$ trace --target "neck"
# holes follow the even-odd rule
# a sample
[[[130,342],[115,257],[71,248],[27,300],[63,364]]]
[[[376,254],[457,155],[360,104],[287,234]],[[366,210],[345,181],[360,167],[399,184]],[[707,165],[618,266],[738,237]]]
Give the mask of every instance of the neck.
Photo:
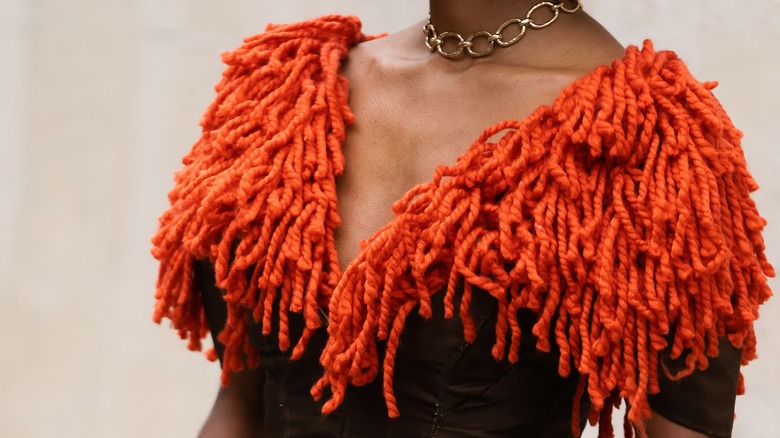
[[[524,18],[526,14],[534,5],[538,4],[540,0],[430,0],[430,10],[431,22],[437,30],[455,32],[467,35],[479,31],[485,30],[493,32],[504,22],[512,18]],[[540,10],[540,16],[547,12]]]

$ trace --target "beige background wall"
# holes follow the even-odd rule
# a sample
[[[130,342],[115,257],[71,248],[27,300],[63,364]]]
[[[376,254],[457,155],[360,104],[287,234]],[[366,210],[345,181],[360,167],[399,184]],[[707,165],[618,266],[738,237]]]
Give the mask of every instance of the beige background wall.
[[[388,2],[349,1],[149,0],[126,2],[115,0],[0,0],[0,307],[0,437],[192,437],[209,408],[217,383],[217,367],[186,350],[171,330],[150,323],[156,266],[149,254],[150,240],[180,158],[198,136],[197,122],[220,75],[219,53],[237,45],[243,36],[259,32],[267,22],[293,21],[334,11],[362,16],[369,32],[393,31],[425,17],[426,2],[409,0]],[[770,224],[766,234],[770,258],[780,266],[780,155],[774,145],[780,134],[777,112],[780,29],[775,20],[780,14],[779,0],[642,1],[588,0],[585,6],[627,45],[651,36],[660,48],[676,48],[699,78],[721,80],[717,93],[746,134],[744,144],[752,172],[763,187],[755,198]],[[735,437],[776,437],[777,413],[780,408],[780,301],[765,306],[759,326],[761,359],[746,369],[749,396],[739,400]]]

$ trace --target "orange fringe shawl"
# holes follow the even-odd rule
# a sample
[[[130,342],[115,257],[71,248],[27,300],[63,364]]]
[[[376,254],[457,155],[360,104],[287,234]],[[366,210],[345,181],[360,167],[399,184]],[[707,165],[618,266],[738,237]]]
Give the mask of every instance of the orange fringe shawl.
[[[759,306],[771,296],[765,277],[775,275],[765,256],[761,230],[765,225],[748,193],[758,188],[747,170],[738,132],[710,90],[716,85],[697,82],[673,52],[654,52],[651,43],[628,49],[625,58],[599,68],[571,85],[549,106],[540,107],[524,121],[510,120],[489,128],[452,167],[439,166],[432,181],[413,188],[392,207],[397,217],[367,240],[357,258],[341,273],[334,246],[333,229],[340,224],[334,178],[343,172],[342,142],[353,117],[347,105],[347,82],[338,71],[351,46],[366,40],[355,17],[328,16],[312,21],[270,28],[222,58],[228,65],[214,101],[202,118],[203,135],[184,160],[154,242],[153,254],[161,263],[154,320],[168,319],[194,350],[208,331],[198,292],[193,290],[191,266],[194,259],[210,259],[228,306],[228,323],[218,339],[225,344],[223,382],[234,371],[257,366],[257,356],[246,336],[247,309],[270,331],[273,301],[279,300],[280,348],[289,349],[288,312],[303,313],[307,327],[291,353],[299,358],[312,332],[322,325],[316,306],[329,306],[329,340],[321,358],[324,374],[311,391],[318,398],[328,386],[333,395],[322,410],[331,413],[343,400],[347,385],[364,385],[382,373],[389,416],[398,416],[392,384],[395,355],[406,316],[418,305],[421,316],[431,316],[430,296],[445,292],[446,317],[460,316],[467,342],[476,337],[469,306],[474,287],[488,292],[500,306],[493,355],[517,362],[520,337],[517,310],[528,307],[540,315],[533,329],[538,349],[548,351],[553,341],[560,349],[559,374],[581,373],[580,395],[586,390],[592,402],[591,422],[601,422],[600,436],[611,436],[611,406],[623,397],[631,403],[628,418],[638,424],[651,415],[646,396],[658,391],[658,361],[662,350],[685,359],[688,368],[674,379],[708,366],[708,359],[718,355],[718,337],[727,336],[733,345],[743,348],[743,364],[755,357],[756,341],[753,325]],[[463,282],[466,290],[458,310],[453,303],[456,283]],[[380,359],[376,342],[386,341],[386,354]],[[578,414],[576,401],[572,428],[577,431]],[[670,347],[666,336],[675,328]],[[548,337],[554,320],[554,340]]]

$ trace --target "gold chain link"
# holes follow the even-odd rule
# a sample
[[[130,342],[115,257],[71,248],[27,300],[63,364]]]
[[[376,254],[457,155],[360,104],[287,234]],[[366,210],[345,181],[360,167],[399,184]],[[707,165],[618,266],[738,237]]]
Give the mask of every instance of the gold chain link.
[[[582,9],[581,0],[568,0],[573,5],[566,8],[567,0],[558,0],[557,2],[543,1],[530,8],[524,19],[516,18],[508,20],[500,25],[495,33],[483,30],[471,34],[465,38],[460,34],[455,32],[438,32],[430,21],[422,28],[425,35],[425,44],[431,52],[436,51],[443,56],[449,58],[456,58],[465,52],[473,57],[481,57],[491,54],[496,44],[502,47],[507,47],[516,43],[526,35],[528,29],[543,29],[553,24],[559,17],[561,11],[572,14]],[[540,9],[547,7],[552,15],[546,22],[536,22],[533,17]],[[508,40],[505,39],[504,33],[506,29],[513,25],[517,26],[519,30],[517,34]],[[484,49],[479,51],[474,50],[474,40],[485,39]],[[457,50],[448,51],[442,46],[450,39],[453,44],[457,44]]]

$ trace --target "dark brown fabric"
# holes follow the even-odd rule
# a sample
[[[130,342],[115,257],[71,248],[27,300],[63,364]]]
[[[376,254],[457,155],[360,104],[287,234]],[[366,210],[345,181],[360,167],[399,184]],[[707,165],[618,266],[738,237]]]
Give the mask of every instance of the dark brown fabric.
[[[521,313],[522,339],[520,360],[515,364],[495,360],[491,354],[497,308],[494,300],[481,291],[474,292],[472,307],[475,323],[479,328],[477,338],[471,346],[464,341],[460,319],[443,319],[443,294],[434,295],[433,303],[434,317],[426,321],[413,312],[405,327],[396,361],[394,384],[401,416],[395,420],[388,419],[382,393],[382,376],[363,387],[350,387],[342,406],[328,417],[320,414],[321,403],[314,401],[308,391],[321,373],[318,356],[327,341],[324,328],[315,334],[301,359],[292,362],[277,346],[278,320],[272,321],[271,336],[262,336],[261,327],[248,316],[250,341],[260,352],[260,362],[266,373],[264,390],[265,412],[265,432],[268,437],[464,437],[541,437],[562,438],[571,437],[571,411],[578,375],[562,378],[557,373],[558,352],[538,352],[531,331],[536,316],[528,311]],[[721,343],[721,355],[705,373],[697,373],[679,382],[661,381],[662,394],[651,397],[652,408],[674,422],[714,437],[730,437],[739,364],[739,352],[727,343]],[[213,279],[213,272],[207,264],[199,263],[196,267],[196,283],[203,294],[203,302],[214,335],[224,323],[224,307]],[[296,339],[302,331],[303,321],[297,314],[290,314],[291,338]],[[581,401],[581,430],[585,425],[588,401],[585,396]]]
[[[227,317],[227,307],[220,291],[215,284],[215,274],[212,265],[205,261],[196,261],[193,268],[194,282],[195,286],[200,292],[205,314],[213,340],[215,349],[221,364],[223,357],[224,345],[217,341],[217,336],[226,323]]]
[[[427,321],[416,315],[409,316],[399,349],[394,382],[401,416],[394,420],[388,419],[381,388],[381,377],[364,387],[349,389],[343,407],[325,418],[319,412],[320,404],[312,401],[308,391],[321,372],[317,357],[325,343],[325,331],[320,330],[302,359],[290,362],[286,355],[274,347],[277,343],[273,336],[265,337],[256,323],[250,326],[251,340],[260,351],[261,361],[267,373],[265,396],[267,409],[266,432],[271,436],[365,437],[370,436],[405,437],[500,437],[533,436],[570,437],[572,401],[578,377],[563,379],[557,375],[557,354],[537,352],[530,335],[525,340],[520,361],[516,364],[495,360],[491,354],[496,313],[496,302],[485,294],[475,293],[472,310],[479,328],[477,340],[471,346],[464,341],[460,321],[436,316]],[[530,334],[535,315],[526,312],[522,317],[524,331]],[[433,299],[434,315],[443,315],[443,293]],[[292,323],[299,335],[304,323],[296,317]]]
[[[691,375],[675,381],[666,378],[663,369],[659,370],[661,392],[652,396],[648,400],[652,409],[673,422],[705,434],[713,438],[730,438],[732,433],[735,403],[739,377],[741,350],[734,347],[725,338],[720,338],[718,358],[711,360],[707,370],[695,372]],[[667,357],[663,359],[670,371],[675,372],[683,368],[684,364],[681,360],[673,361]]]

